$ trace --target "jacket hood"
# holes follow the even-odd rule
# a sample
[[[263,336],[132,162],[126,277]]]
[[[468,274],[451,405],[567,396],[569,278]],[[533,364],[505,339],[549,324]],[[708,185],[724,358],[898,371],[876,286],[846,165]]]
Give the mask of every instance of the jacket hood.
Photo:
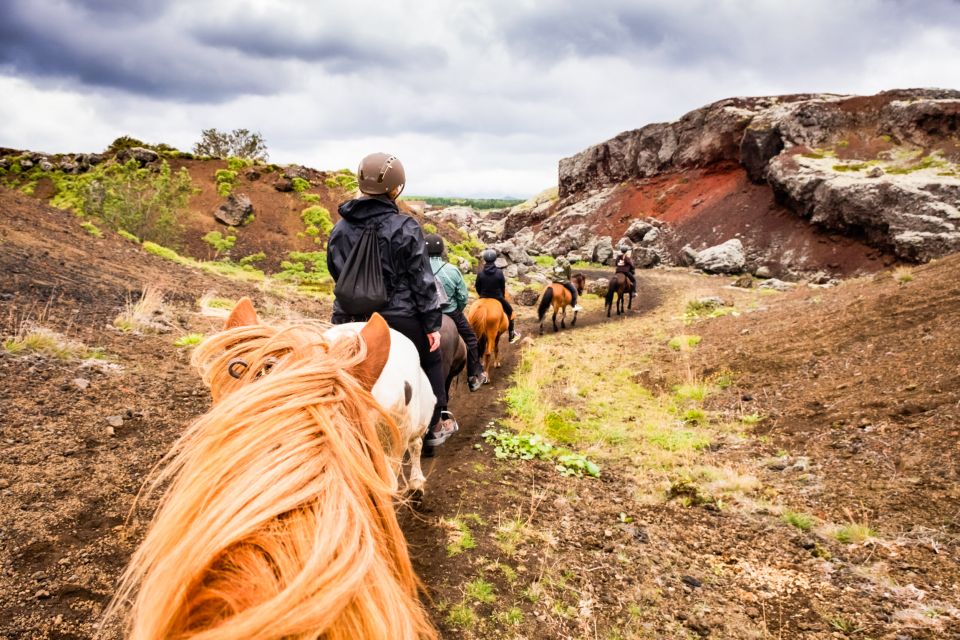
[[[344,202],[339,206],[338,211],[341,217],[354,224],[367,222],[372,219],[386,215],[398,213],[399,209],[396,202],[385,196],[363,196]]]
[[[495,263],[485,263],[485,264],[482,270],[483,272],[488,274],[492,274],[496,273],[499,269]]]

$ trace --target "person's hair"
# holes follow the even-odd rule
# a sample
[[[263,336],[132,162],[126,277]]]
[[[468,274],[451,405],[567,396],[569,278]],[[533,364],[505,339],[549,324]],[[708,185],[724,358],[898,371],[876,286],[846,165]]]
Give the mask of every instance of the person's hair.
[[[364,385],[349,373],[368,355],[363,339],[326,341],[321,327],[304,324],[283,327],[255,324],[236,327],[212,336],[194,351],[192,362],[213,394],[215,405],[188,428],[166,457],[161,471],[153,473],[148,492],[166,487],[156,514],[125,572],[107,615],[111,617],[132,600],[126,615],[126,637],[149,640],[201,638],[223,640],[239,638],[436,638],[419,596],[419,586],[395,512],[397,481],[390,459],[398,459],[404,449],[396,423],[382,410]]]

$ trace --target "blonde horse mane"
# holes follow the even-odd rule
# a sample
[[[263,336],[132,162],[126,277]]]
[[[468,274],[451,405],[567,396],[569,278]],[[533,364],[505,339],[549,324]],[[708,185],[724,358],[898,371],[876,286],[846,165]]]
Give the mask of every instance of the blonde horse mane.
[[[197,348],[191,360],[212,392],[215,405],[186,430],[153,476],[148,492],[167,486],[153,521],[124,574],[106,618],[124,615],[128,637],[137,640],[183,639],[230,640],[241,638],[405,639],[437,637],[418,598],[420,590],[395,513],[396,476],[387,456],[401,456],[403,445],[396,425],[368,393],[380,370],[363,372],[368,350],[362,336],[329,342],[319,327],[305,324],[281,327],[258,324],[232,325],[226,330],[211,337]]]

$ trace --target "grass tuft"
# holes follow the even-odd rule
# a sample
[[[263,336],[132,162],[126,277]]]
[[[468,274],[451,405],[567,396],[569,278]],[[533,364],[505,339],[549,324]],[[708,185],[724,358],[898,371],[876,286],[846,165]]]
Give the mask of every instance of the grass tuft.
[[[174,346],[182,348],[194,346],[198,344],[204,339],[204,335],[202,333],[192,332],[182,336],[174,341]]]

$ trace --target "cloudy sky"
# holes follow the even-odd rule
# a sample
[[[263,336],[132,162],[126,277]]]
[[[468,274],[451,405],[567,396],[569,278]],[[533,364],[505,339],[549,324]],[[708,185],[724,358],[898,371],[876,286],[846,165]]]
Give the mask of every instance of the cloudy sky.
[[[394,0],[387,2],[348,2],[255,0],[0,0],[0,146],[51,151],[99,151],[123,133],[189,150],[203,128],[249,128],[265,135],[273,161],[325,168],[355,167],[364,153],[381,149],[398,155],[406,165],[410,194],[482,196],[528,196],[556,183],[557,160],[626,130],[679,117],[685,112],[723,97],[816,91],[866,94],[894,87],[960,87],[960,0],[591,0]]]

